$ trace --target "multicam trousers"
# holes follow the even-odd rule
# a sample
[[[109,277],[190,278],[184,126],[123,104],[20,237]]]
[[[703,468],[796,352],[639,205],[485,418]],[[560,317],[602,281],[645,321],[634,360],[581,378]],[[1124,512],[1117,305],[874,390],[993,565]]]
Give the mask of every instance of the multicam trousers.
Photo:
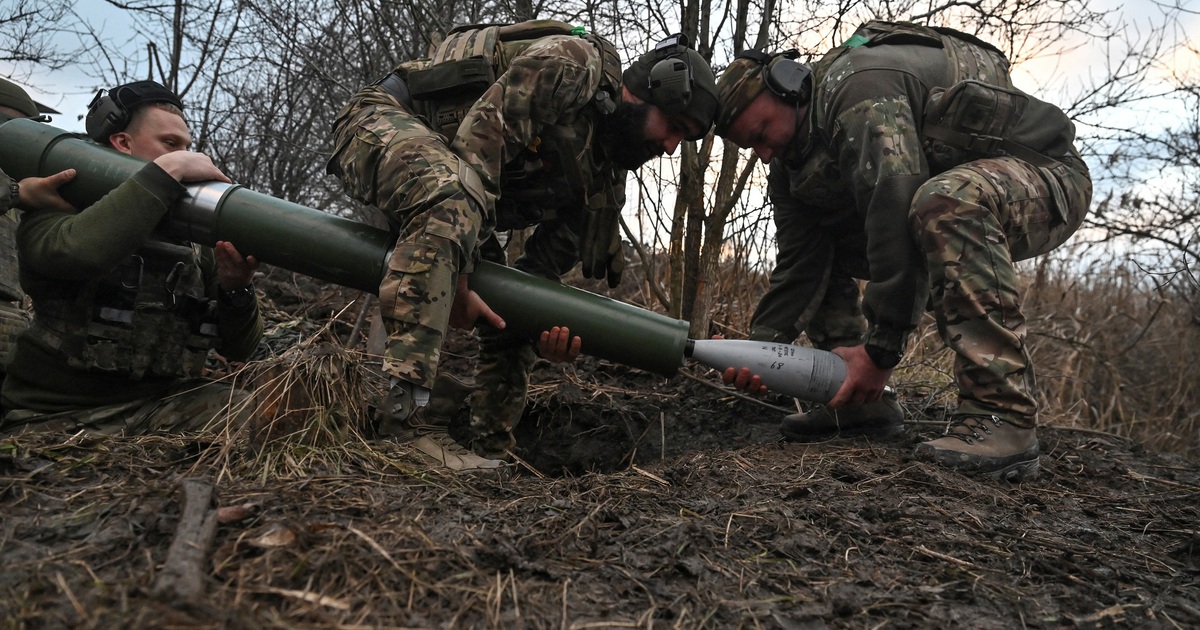
[[[217,432],[227,428],[238,428],[248,421],[252,411],[248,393],[223,382],[199,379],[178,382],[160,396],[96,408],[47,414],[21,409],[8,411],[0,424],[0,435],[11,435],[33,431],[51,431],[72,434],[82,431],[94,435],[138,435],[162,432]]]
[[[997,414],[1026,429],[1037,425],[1037,404],[1034,372],[1025,343],[1026,323],[1022,312],[1014,262],[1047,253],[1065,242],[1081,225],[1089,207],[1093,188],[1085,166],[1077,157],[1069,157],[1054,169],[1036,167],[1014,157],[975,160],[947,171],[926,182],[915,197],[909,213],[910,226],[924,255],[930,279],[930,306],[943,342],[956,352],[955,370],[960,412]]]
[[[489,234],[495,221],[485,210],[479,196],[482,186],[476,173],[450,150],[446,138],[429,129],[422,120],[377,87],[365,87],[345,106],[334,125],[333,155],[326,169],[341,179],[348,194],[359,201],[382,209],[399,236],[379,291],[381,311],[388,337],[384,353],[384,370],[391,375],[426,388],[432,388],[451,312],[458,274],[471,271],[479,240]]]
[[[1076,157],[1066,157],[1063,164],[1053,169],[1036,167],[1016,158],[1004,157],[972,161],[934,176],[922,186],[909,209],[910,230],[924,255],[930,280],[929,305],[944,343],[956,352],[955,370],[960,412],[997,414],[1020,426],[1034,427],[1037,409],[1034,372],[1025,343],[1026,333],[1014,262],[1050,252],[1072,235],[1082,223],[1090,204],[1092,189],[1085,165]],[[815,346],[825,349],[861,343],[865,327],[858,284],[835,263],[818,289],[817,306],[802,313],[793,330],[806,332]],[[771,326],[755,325],[751,338],[775,341],[793,341]]]
[[[470,398],[470,430],[472,447],[479,453],[490,456],[499,456],[514,445],[512,432],[522,418],[526,403],[530,371],[537,357],[531,340],[484,325],[477,330],[480,342],[478,365],[474,381],[479,385]],[[524,243],[524,251],[514,264],[515,268],[533,275],[557,280],[578,262],[581,237],[586,228],[586,216],[582,213],[569,213],[538,224]],[[490,262],[506,265],[507,255],[492,238],[482,248],[483,257]]]

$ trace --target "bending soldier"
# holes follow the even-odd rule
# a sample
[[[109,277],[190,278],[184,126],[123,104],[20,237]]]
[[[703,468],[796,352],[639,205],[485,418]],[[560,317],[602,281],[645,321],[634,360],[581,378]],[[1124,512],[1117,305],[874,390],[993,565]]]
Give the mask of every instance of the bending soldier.
[[[1043,254],[1062,244],[1079,227],[1089,207],[1092,190],[1088,169],[1074,146],[1074,126],[1062,111],[1013,88],[1007,61],[998,49],[972,36],[948,29],[872,21],[809,67],[794,61],[794,55],[747,52],[731,63],[719,80],[721,107],[716,132],[770,163],[769,193],[775,209],[779,255],[770,286],[754,314],[753,338],[791,342],[803,330],[818,347],[832,349],[847,361],[848,378],[828,407],[786,417],[780,429],[788,439],[809,440],[840,433],[885,433],[899,429],[904,416],[898,406],[883,391],[927,303],[944,343],[956,353],[955,372],[960,399],[946,436],[917,446],[917,455],[954,468],[1010,479],[1030,478],[1038,471],[1037,398],[1013,262]],[[726,379],[750,390],[760,389],[751,373],[727,371]],[[868,281],[861,295],[855,278]]]
[[[355,94],[335,122],[329,172],[340,177],[352,198],[383,210],[399,236],[379,293],[387,335],[384,369],[394,382],[383,410],[382,431],[413,438],[418,449],[452,469],[473,470],[500,467],[497,456],[512,446],[511,430],[524,409],[528,371],[535,356],[529,341],[504,334],[502,321],[467,286],[467,278],[480,258],[505,262],[493,232],[536,225],[516,268],[556,280],[582,260],[584,275],[618,283],[624,262],[618,225],[628,170],[675,149],[682,140],[704,137],[716,112],[715,79],[706,61],[681,36],[669,37],[623,72],[613,44],[558,21],[544,20],[506,26],[468,27],[453,30],[429,58],[401,64],[391,75]],[[470,328],[482,318],[479,387],[471,398],[473,443],[486,459],[460,448],[446,433],[446,419],[419,410],[430,397],[457,389],[438,377],[439,354],[448,325]],[[580,345],[567,345],[568,331],[550,330],[542,349],[554,358],[573,358]]]

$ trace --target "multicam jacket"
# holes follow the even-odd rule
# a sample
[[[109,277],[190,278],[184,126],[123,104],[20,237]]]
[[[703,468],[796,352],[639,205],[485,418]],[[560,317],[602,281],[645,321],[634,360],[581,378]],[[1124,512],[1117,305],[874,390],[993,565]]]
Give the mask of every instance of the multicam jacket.
[[[9,301],[20,301],[23,296],[19,286],[17,256],[15,238],[16,228],[19,221],[17,214],[8,212],[16,206],[17,200],[11,198],[10,187],[13,180],[0,170],[0,300]]]
[[[873,21],[813,65],[814,93],[809,112],[787,154],[771,163],[770,195],[776,211],[782,268],[775,269],[770,290],[756,312],[756,324],[783,332],[820,297],[817,289],[836,264],[838,272],[869,280],[863,298],[863,312],[869,324],[866,342],[888,349],[901,349],[925,307],[929,292],[923,258],[910,235],[908,212],[916,190],[934,174],[927,153],[930,145],[921,131],[925,105],[932,91],[969,79],[1011,88],[1008,64],[998,50],[968,35]],[[1038,129],[1047,122],[1023,118],[1017,131],[1036,150],[1087,169],[1071,155],[1074,130],[1064,116],[1053,118],[1053,128]]]
[[[452,133],[450,148],[474,168],[483,181],[486,206],[496,209],[498,228],[521,228],[553,217],[560,211],[572,211],[593,206],[623,206],[626,172],[606,162],[594,138],[599,111],[595,99],[602,90],[608,92],[611,99],[620,99],[620,66],[612,45],[594,36],[550,35],[531,40],[504,41],[502,35],[487,42],[498,65],[495,81],[452,121],[429,120],[435,130]],[[457,51],[444,43],[430,59],[408,62],[397,68],[402,76],[428,69],[437,61],[454,60]],[[430,118],[439,118],[436,104],[423,104],[416,93],[416,112]]]
[[[212,249],[157,240],[152,231],[185,189],[152,162],[112,192],[80,213],[26,211],[17,235],[21,264],[21,284],[34,303],[34,323],[18,340],[3,391],[3,407],[48,413],[122,403],[159,394],[178,378],[199,376],[209,349],[216,347],[230,359],[241,360],[250,356],[262,334],[262,324],[256,303],[240,309],[218,301],[216,262]]]

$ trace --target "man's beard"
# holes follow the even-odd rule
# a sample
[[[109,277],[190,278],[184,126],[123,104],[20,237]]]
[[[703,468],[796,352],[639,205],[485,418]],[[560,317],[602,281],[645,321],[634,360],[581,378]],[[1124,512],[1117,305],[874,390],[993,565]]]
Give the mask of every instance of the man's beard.
[[[600,143],[610,162],[622,169],[633,170],[653,158],[663,154],[662,146],[645,138],[645,125],[651,105],[647,103],[635,103],[622,101],[612,114],[601,118],[597,134]]]

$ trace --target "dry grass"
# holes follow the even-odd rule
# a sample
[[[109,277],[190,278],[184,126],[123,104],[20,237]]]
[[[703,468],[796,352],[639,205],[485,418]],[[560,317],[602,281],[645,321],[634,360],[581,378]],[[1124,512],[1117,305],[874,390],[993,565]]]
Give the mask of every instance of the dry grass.
[[[1078,251],[1066,250],[1021,265],[1023,298],[1029,334],[1028,342],[1037,372],[1044,424],[1097,430],[1131,438],[1152,449],[1183,454],[1193,459],[1200,456],[1200,372],[1195,365],[1200,351],[1200,327],[1188,297],[1197,293],[1185,275],[1175,276],[1167,287],[1154,284],[1158,279],[1127,260],[1109,256],[1081,268]],[[931,318],[927,316],[912,339],[908,356],[892,381],[910,410],[936,419],[953,407],[956,395],[952,371],[952,356],[943,346]],[[742,308],[727,306],[713,327],[733,331],[748,331],[754,300]],[[761,276],[726,267],[717,286],[762,286]]]

